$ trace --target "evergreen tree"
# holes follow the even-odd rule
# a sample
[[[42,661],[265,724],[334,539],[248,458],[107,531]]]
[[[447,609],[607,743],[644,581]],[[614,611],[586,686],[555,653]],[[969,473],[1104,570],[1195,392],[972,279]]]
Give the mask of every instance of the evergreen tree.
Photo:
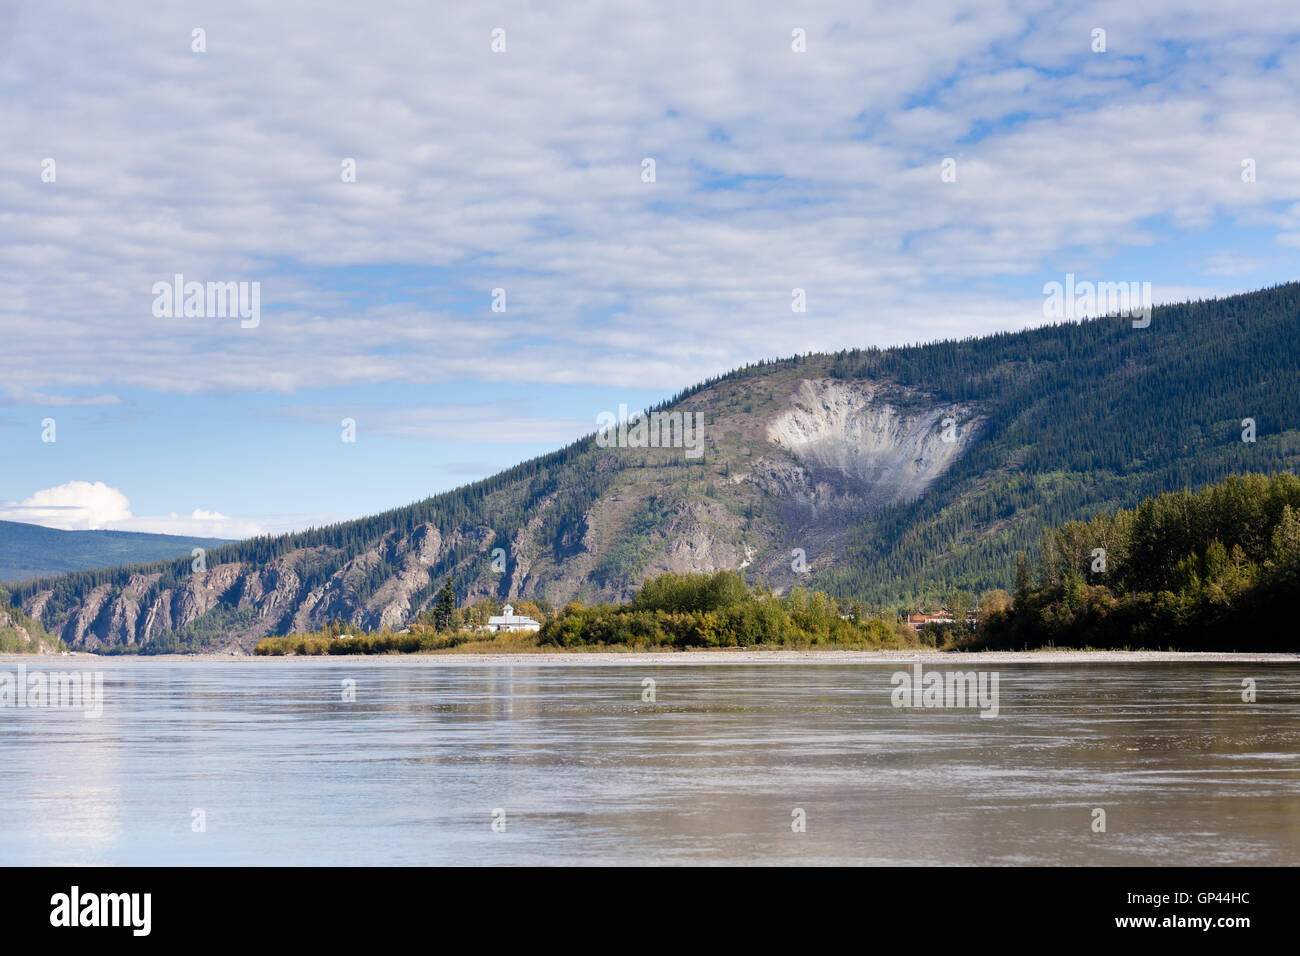
[[[1273,533],[1271,545],[1271,567],[1277,569],[1300,567],[1300,521],[1291,505],[1287,504],[1283,508],[1280,519]]]
[[[1032,590],[1032,584],[1030,566],[1028,560],[1023,552],[1018,552],[1016,558],[1015,593],[1017,602],[1021,602],[1026,599]]]
[[[452,576],[447,577],[437,598],[433,611],[433,621],[435,629],[441,633],[451,628],[453,615],[456,608],[456,603]]]

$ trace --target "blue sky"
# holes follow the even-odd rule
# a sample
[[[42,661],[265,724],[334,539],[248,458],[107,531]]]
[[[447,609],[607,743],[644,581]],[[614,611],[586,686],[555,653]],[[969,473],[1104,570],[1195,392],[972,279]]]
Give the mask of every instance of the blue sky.
[[[651,404],[698,380],[764,357],[979,334],[1044,322],[1042,286],[1073,271],[1081,280],[1150,282],[1156,302],[1250,290],[1300,276],[1300,7],[1292,0],[1265,0],[1230,18],[1218,2],[1062,3],[933,0],[914,10],[883,3],[564,4],[284,3],[0,3],[0,177],[0,316],[6,348],[0,352],[0,517],[48,524],[232,536],[297,528],[368,514],[473,480],[592,431],[599,412]],[[156,316],[152,287],[179,272],[189,281],[258,283],[262,308],[255,328],[216,315]],[[806,290],[808,312],[791,313],[791,289]],[[357,442],[341,441],[343,418],[356,420]],[[491,50],[495,28],[505,30],[505,52]]]

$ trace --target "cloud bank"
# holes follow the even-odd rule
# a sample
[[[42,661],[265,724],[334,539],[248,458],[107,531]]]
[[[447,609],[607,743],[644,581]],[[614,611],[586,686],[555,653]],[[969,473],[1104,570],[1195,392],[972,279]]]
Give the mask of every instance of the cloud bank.
[[[1041,298],[1024,278],[1087,269],[1127,250],[1139,257],[1172,230],[1198,230],[1222,222],[1262,235],[1277,263],[1293,263],[1300,238],[1300,129],[1293,112],[1300,67],[1300,8],[1291,0],[1252,2],[1248,17],[1226,17],[1219,2],[1094,3],[1079,12],[1032,0],[937,0],[914,10],[884,4],[666,3],[626,5],[234,2],[214,7],[123,2],[102,6],[53,1],[21,6],[0,67],[0,121],[7,131],[0,167],[13,189],[0,218],[0,329],[10,346],[0,357],[0,375],[15,392],[131,387],[184,392],[457,380],[681,386],[753,358],[818,349],[963,335],[1041,322]],[[152,284],[178,273],[200,281],[260,281],[263,319],[255,330],[228,319],[156,319],[150,312]],[[1244,260],[1216,248],[1190,264],[1204,276],[1243,281]],[[807,291],[807,313],[790,311],[794,287]],[[506,290],[507,311],[491,312],[492,289]],[[1161,289],[1157,300],[1221,286]],[[1107,30],[1107,52],[1093,52],[1092,30]],[[505,30],[506,52],[491,52],[493,29]],[[806,31],[807,52],[792,51],[793,29]],[[57,180],[42,182],[43,160],[56,161]],[[1241,179],[1243,159],[1256,163],[1256,182]],[[192,51],[193,30],[205,30],[205,53]],[[955,182],[940,180],[944,159],[954,160]],[[644,159],[655,159],[655,182],[642,181]],[[344,161],[355,160],[356,182],[343,182]]]
[[[187,518],[174,513],[165,516],[137,517],[132,515],[128,498],[119,490],[99,481],[93,482],[75,480],[55,487],[39,490],[24,500],[0,507],[0,520],[18,521],[66,530],[114,530],[225,538],[243,538],[263,533],[263,527],[256,521],[232,518],[214,511],[195,509]]]

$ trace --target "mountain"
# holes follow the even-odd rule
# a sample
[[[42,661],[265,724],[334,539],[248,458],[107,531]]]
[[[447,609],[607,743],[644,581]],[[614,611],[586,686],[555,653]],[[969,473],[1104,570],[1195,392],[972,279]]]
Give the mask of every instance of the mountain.
[[[193,548],[213,549],[232,542],[228,540],[119,531],[66,531],[25,523],[0,521],[0,581],[14,582],[52,576],[74,571],[135,563],[156,561],[190,555]]]
[[[314,630],[336,619],[359,629],[401,626],[429,604],[445,576],[454,575],[460,601],[491,595],[562,602],[629,598],[640,581],[657,573],[735,569],[780,591],[800,583],[885,605],[927,600],[947,588],[1011,587],[1018,553],[1035,551],[1042,528],[1136,504],[1147,497],[1248,472],[1297,471],[1300,449],[1300,283],[1242,295],[1156,308],[1146,329],[1115,316],[957,341],[796,357],[749,366],[696,386],[652,411],[704,417],[702,454],[689,447],[608,447],[594,435],[479,482],[368,518],[294,534],[241,541],[209,552],[207,571],[193,573],[187,560],[77,573],[14,587],[12,599],[75,649],[125,645],[249,648],[264,635]]]

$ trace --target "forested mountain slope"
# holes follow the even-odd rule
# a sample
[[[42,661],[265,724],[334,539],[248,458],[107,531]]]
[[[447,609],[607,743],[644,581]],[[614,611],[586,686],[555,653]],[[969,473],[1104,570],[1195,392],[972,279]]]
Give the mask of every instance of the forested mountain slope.
[[[1017,551],[1035,551],[1043,528],[1137,503],[1145,497],[1246,472],[1296,471],[1300,455],[1300,284],[1287,285],[1231,298],[1156,308],[1146,329],[1116,316],[955,342],[805,356],[746,367],[682,393],[664,408],[704,415],[704,455],[692,458],[681,448],[601,447],[592,437],[474,484],[369,518],[296,534],[238,542],[209,552],[207,572],[193,573],[188,560],[66,575],[16,586],[13,599],[75,648],[122,644],[249,647],[263,635],[312,630],[335,619],[363,628],[400,627],[426,606],[445,575],[455,574],[460,599],[491,595],[561,602],[628,597],[639,582],[658,572],[736,569],[779,590],[801,583],[883,604],[924,600],[948,587],[1011,587]],[[1254,441],[1243,441],[1244,419],[1253,420]]]

